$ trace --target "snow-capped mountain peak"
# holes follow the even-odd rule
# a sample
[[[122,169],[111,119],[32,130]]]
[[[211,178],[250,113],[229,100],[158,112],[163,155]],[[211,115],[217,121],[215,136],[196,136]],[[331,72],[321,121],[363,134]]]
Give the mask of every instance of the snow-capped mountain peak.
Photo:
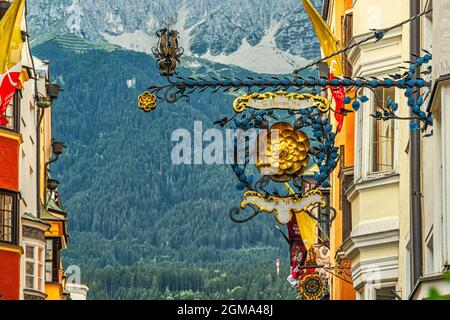
[[[90,40],[105,41],[128,49],[150,53],[156,42],[155,32],[163,25],[163,21],[169,17],[175,21],[174,28],[180,32],[180,44],[185,50],[185,54],[192,57],[198,57],[221,63],[239,66],[259,73],[289,73],[296,67],[303,65],[306,61],[317,57],[320,53],[318,44],[308,18],[299,0],[286,0],[282,2],[275,0],[202,0],[71,0],[56,1],[51,0],[29,0],[30,31],[35,44],[45,41],[52,35],[63,33],[74,33]],[[313,4],[320,8],[323,0],[312,0]]]

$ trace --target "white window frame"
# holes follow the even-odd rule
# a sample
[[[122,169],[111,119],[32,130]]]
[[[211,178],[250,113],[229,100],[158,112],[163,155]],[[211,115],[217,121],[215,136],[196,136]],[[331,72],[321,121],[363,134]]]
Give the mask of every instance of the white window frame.
[[[424,255],[425,259],[424,264],[424,274],[426,275],[430,275],[434,274],[436,270],[435,265],[434,242],[435,244],[433,231],[432,229],[428,235],[426,235],[424,246]]]
[[[53,259],[54,257],[54,239],[52,238],[47,238],[46,241],[46,247],[44,255],[45,259],[44,263],[45,269],[44,271],[45,275],[45,279],[46,283],[52,283],[53,281],[53,270],[55,262]],[[51,248],[51,258],[47,260],[47,253]],[[48,265],[51,267],[49,271],[47,271],[47,267]],[[50,272],[49,277],[47,276],[47,272]],[[52,264],[48,264],[49,261]]]
[[[354,143],[355,147],[355,174],[354,178],[355,182],[358,182],[364,178],[363,170],[364,138],[364,119],[365,115],[364,108],[363,108],[356,112],[355,121],[355,139]],[[361,149],[361,154],[360,152]]]
[[[45,292],[45,246],[37,242],[27,241],[25,244],[25,258],[24,281],[24,288],[30,290],[38,291],[41,292]],[[34,275],[27,275],[27,263],[32,263],[33,267]],[[31,288],[27,286],[27,277],[33,276],[33,287]],[[33,258],[27,257],[27,247],[33,248]],[[41,249],[41,255],[40,264],[38,257],[39,249]],[[39,267],[38,269],[39,263],[41,266],[41,271],[39,276]]]
[[[9,123],[2,128],[5,128],[10,130],[14,130],[15,125],[14,124],[16,116],[15,103],[15,101],[17,96],[15,93],[7,108],[4,115],[9,122],[7,122]]]
[[[378,179],[391,176],[398,173],[398,146],[399,126],[398,121],[394,121],[394,155],[393,170],[381,172],[372,172],[373,138],[373,123],[374,119],[370,116],[373,114],[376,101],[374,95],[376,94],[371,90],[366,88],[360,92],[370,98],[370,101],[366,105],[362,105],[356,115],[355,132],[355,183]],[[401,105],[400,90],[396,89],[395,92],[395,101]],[[381,78],[386,76],[391,73],[389,72],[377,76]],[[362,150],[360,156],[359,152],[360,147]],[[362,117],[362,122],[361,120],[357,117]]]
[[[439,125],[441,133],[441,145],[442,150],[441,156],[442,176],[440,176],[442,180],[441,185],[442,192],[440,202],[440,212],[436,212],[435,219],[435,226],[441,224],[443,225],[440,231],[442,256],[435,254],[435,258],[441,258],[439,264],[442,269],[446,265],[450,265],[450,243],[449,245],[450,238],[449,231],[450,233],[449,201],[448,197],[450,196],[450,179],[449,175],[450,167],[450,149],[444,141],[448,141],[450,134],[449,122],[450,120],[450,112],[448,109],[450,106],[450,84],[442,85],[441,92],[441,104],[440,108],[441,116]],[[438,231],[435,229],[436,245],[440,241],[437,235]],[[439,249],[435,247],[435,252]]]
[[[405,240],[406,245],[405,248],[405,277],[404,282],[405,286],[404,291],[403,298],[408,298],[410,295],[412,291],[412,279],[411,252],[411,245],[410,234],[408,231],[408,234]]]
[[[445,147],[443,143],[442,116],[442,112],[440,109],[437,114],[434,112],[433,138],[434,150],[433,159],[434,157],[433,172],[433,183],[435,186],[434,199],[433,226],[432,224],[433,234],[434,264],[434,270],[439,270],[442,266],[445,258],[444,247],[445,246],[443,233],[444,219],[443,215],[445,215],[443,199],[445,183],[443,180],[444,169],[443,164],[443,155],[445,151]]]
[[[379,172],[373,171],[372,164],[373,166],[373,155],[374,151],[373,144],[375,134],[373,129],[373,122],[376,121],[373,117],[369,116],[375,112],[375,107],[376,101],[374,92],[370,90],[370,100],[371,102],[369,114],[367,116],[370,121],[367,125],[369,126],[369,143],[367,165],[367,178],[380,178],[384,176],[389,176],[398,172],[398,135],[398,121],[390,120],[393,124],[394,128],[393,144],[393,169]],[[394,102],[399,103],[399,90],[395,88],[394,98]]]

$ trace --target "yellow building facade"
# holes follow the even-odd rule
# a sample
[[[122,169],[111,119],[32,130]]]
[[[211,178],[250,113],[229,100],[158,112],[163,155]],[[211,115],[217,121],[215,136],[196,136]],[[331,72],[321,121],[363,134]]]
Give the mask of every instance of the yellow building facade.
[[[46,241],[46,263],[46,286],[47,300],[66,300],[68,297],[68,293],[66,290],[66,278],[64,274],[64,269],[61,257],[61,252],[67,248],[68,242],[67,219],[67,213],[62,209],[62,205],[53,199],[51,198],[48,202],[46,210],[43,210],[43,214],[42,219],[51,225],[50,229],[45,233]]]
[[[345,197],[347,189],[353,180],[354,152],[354,114],[348,114],[345,119],[342,130],[336,137],[336,144],[340,149],[340,162],[337,169],[332,174],[330,178],[330,182],[332,186],[330,196],[331,206],[335,208],[337,212],[337,216],[330,229],[330,256],[332,265],[337,266],[343,270],[340,277],[332,276],[330,279],[330,300],[355,300],[355,291],[352,285],[349,269],[350,265],[350,261],[345,257],[341,248],[344,241],[348,239],[351,226],[351,205]],[[351,12],[352,4],[351,0],[342,1],[331,0],[324,2],[323,13],[323,17],[338,41],[340,47],[345,46],[349,40],[348,33],[351,29],[352,16]],[[352,67],[344,55],[342,61],[344,75],[350,75]],[[338,125],[335,118],[331,116],[331,121],[334,126]]]
[[[65,280],[64,271],[61,258],[61,252],[67,248],[68,243],[67,214],[62,205],[61,199],[57,190],[58,182],[55,180],[51,183],[50,166],[60,155],[60,153],[63,148],[63,144],[59,142],[55,142],[52,133],[52,106],[41,110],[39,121],[40,140],[39,147],[39,161],[40,165],[39,190],[39,195],[41,207],[40,218],[51,226],[45,233],[46,248],[45,251],[45,266],[46,280],[45,289],[47,296],[46,300],[64,300],[68,299],[68,295],[65,289]],[[35,59],[35,65],[42,71],[41,76],[45,79],[39,85],[41,90],[45,90],[50,82],[50,75],[48,71],[49,67],[48,62],[37,59]],[[58,91],[60,87],[56,86],[51,89]]]

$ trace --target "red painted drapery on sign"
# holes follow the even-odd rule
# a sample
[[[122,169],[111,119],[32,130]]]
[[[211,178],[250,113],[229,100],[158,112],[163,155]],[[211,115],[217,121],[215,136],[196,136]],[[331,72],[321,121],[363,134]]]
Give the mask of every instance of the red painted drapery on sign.
[[[341,86],[336,87],[332,86],[330,90],[335,101],[336,106],[334,115],[336,120],[338,124],[338,131],[339,133],[342,129],[344,121],[344,115],[342,112],[343,106],[344,108],[344,104],[343,102],[345,98],[345,88]],[[329,79],[332,80],[335,78],[333,73],[330,73]]]

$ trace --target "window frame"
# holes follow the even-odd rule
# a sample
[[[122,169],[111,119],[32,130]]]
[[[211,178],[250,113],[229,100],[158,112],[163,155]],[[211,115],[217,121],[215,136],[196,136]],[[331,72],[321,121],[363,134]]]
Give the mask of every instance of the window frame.
[[[382,285],[378,288],[375,288],[375,293],[374,291],[375,297],[374,295],[375,300],[386,301],[391,300],[397,300],[397,298],[395,294],[397,294],[396,285],[396,283],[387,283]],[[387,292],[383,291],[387,289],[387,290],[391,289],[390,293],[389,291],[387,296],[382,294]],[[387,299],[380,299],[384,297],[387,297]],[[391,299],[388,298],[390,297]]]
[[[347,174],[344,174],[341,180],[340,192],[341,200],[342,228],[342,242],[346,241],[351,237],[351,233],[353,228],[352,213],[352,207],[351,203],[348,199],[348,194],[354,184],[354,176],[351,172]]]
[[[44,266],[45,272],[45,282],[48,283],[58,283],[59,281],[59,263],[60,255],[61,239],[56,237],[52,237],[54,238],[46,238],[46,246],[44,258],[45,258],[45,262]],[[51,257],[50,259],[47,259],[47,252],[49,248],[48,243],[50,240],[51,242],[51,248],[52,252]],[[50,270],[51,274],[50,280],[47,276],[47,265],[51,262],[51,266]]]
[[[10,123],[12,122],[12,126],[10,127],[4,126],[0,126],[0,129],[14,132],[19,133],[20,131],[20,121],[21,123],[20,116],[21,115],[20,108],[20,103],[22,96],[22,94],[20,90],[16,90],[14,93],[13,99],[11,101],[10,105],[7,110],[12,107],[13,108],[12,115]]]
[[[450,96],[450,92],[446,91],[440,93],[440,98],[441,102],[433,112],[434,121],[433,130],[433,143],[435,147],[435,154],[433,162],[433,175],[434,179],[433,183],[435,187],[433,198],[433,219],[432,224],[434,255],[434,269],[437,270],[441,269],[448,264],[450,255],[450,246],[447,244],[450,239],[447,231],[450,231],[449,222],[449,215],[447,211],[448,206],[446,200],[448,191],[446,174],[448,171],[448,162],[444,159],[448,151],[446,145],[442,142],[446,140],[446,134],[447,126],[445,122],[448,117],[448,113],[445,109],[448,105],[443,100],[446,96]]]
[[[27,290],[31,290],[41,292],[45,292],[45,247],[41,244],[35,242],[27,241],[25,244],[25,266],[24,275],[25,279],[24,284],[24,288]],[[33,274],[28,274],[27,269],[27,264],[30,263],[33,265]],[[27,278],[32,276],[33,280],[33,286],[31,289],[27,284]],[[28,248],[32,248],[33,252],[33,259],[27,256],[28,252],[27,251]]]
[[[0,195],[10,197],[12,198],[12,206],[11,211],[6,210],[0,208],[0,213],[9,212],[11,215],[11,225],[4,224],[4,221],[0,221],[0,228],[7,228],[11,229],[11,240],[5,240],[2,235],[2,238],[0,238],[0,243],[4,243],[9,244],[18,245],[19,241],[19,218],[18,209],[19,211],[18,194],[8,190],[0,189]],[[4,220],[4,215],[2,215],[2,220]]]
[[[396,132],[396,122],[394,119],[386,121],[391,122],[393,135],[392,140],[392,168],[385,170],[377,170],[375,167],[375,144],[378,143],[378,148],[380,144],[380,141],[375,141],[375,135],[380,136],[375,131],[375,127],[377,127],[382,121],[384,124],[384,120],[377,120],[371,117],[370,130],[370,137],[369,158],[368,175],[372,176],[381,175],[391,174],[397,171],[396,166],[396,142],[398,135]],[[371,114],[374,114],[377,110],[379,112],[377,102],[383,103],[383,108],[385,103],[387,100],[388,96],[385,96],[385,90],[390,88],[381,87],[373,90],[382,90],[383,94],[382,101],[378,101],[375,96],[375,92],[371,90]],[[398,90],[394,89],[394,97],[390,97],[393,99],[394,103],[398,103]]]
[[[355,147],[355,181],[358,181],[364,178],[365,174],[364,173],[364,150],[365,152],[364,143],[364,127],[365,129],[364,121],[365,113],[363,109],[356,112],[355,120],[355,135],[354,139],[355,139],[354,143]]]
[[[349,11],[344,14],[341,18],[341,31],[342,47],[348,46],[353,37],[353,11]],[[345,52],[342,58],[343,75],[347,77],[352,77],[353,71],[353,67],[350,62]]]
[[[371,168],[372,164],[373,146],[372,147],[373,135],[373,123],[374,119],[370,116],[375,108],[375,103],[374,92],[366,87],[361,93],[369,97],[370,99],[370,104],[367,108],[363,107],[356,113],[355,120],[355,175],[354,179],[356,184],[383,178],[390,177],[398,173],[398,149],[399,125],[398,121],[394,121],[394,130],[393,165],[393,169],[388,171],[378,172],[372,172]],[[401,107],[402,101],[400,98],[400,90],[395,90],[395,100]],[[385,77],[386,73],[374,75],[372,76]]]

